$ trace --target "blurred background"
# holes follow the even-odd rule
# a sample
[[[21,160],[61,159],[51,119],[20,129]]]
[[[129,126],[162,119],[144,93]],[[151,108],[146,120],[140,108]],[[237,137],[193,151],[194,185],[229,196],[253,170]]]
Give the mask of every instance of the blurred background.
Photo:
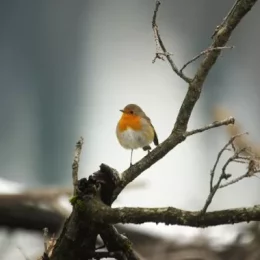
[[[55,197],[55,214],[42,219],[34,228],[24,223],[35,214],[20,207],[23,201],[6,203],[0,199],[1,250],[1,259],[34,259],[43,252],[42,225],[53,225],[53,233],[60,222],[60,214],[69,214],[68,197],[56,198],[69,192],[72,186],[71,167],[75,143],[82,135],[85,141],[80,162],[80,177],[86,177],[96,171],[101,163],[105,163],[121,172],[129,166],[130,152],[120,147],[115,135],[116,124],[121,116],[119,110],[129,103],[139,104],[150,117],[156,129],[160,142],[166,139],[172,130],[178,111],[187,89],[187,84],[174,74],[167,63],[159,60],[152,64],[155,53],[155,45],[151,23],[155,0],[130,1],[50,0],[41,1],[33,0],[2,0],[0,4],[0,116],[1,120],[0,133],[0,192],[12,194],[30,190],[29,198],[43,210]],[[190,130],[210,123],[216,119],[216,108],[225,109],[228,116],[234,116],[241,125],[241,131],[248,131],[252,142],[257,146],[260,142],[258,131],[260,123],[258,119],[260,104],[259,72],[260,44],[259,18],[260,7],[257,3],[232,35],[229,45],[235,45],[234,49],[224,51],[206,80],[201,98],[196,106],[189,125]],[[130,206],[157,207],[172,206],[188,210],[200,210],[203,206],[209,191],[209,176],[218,152],[229,139],[229,135],[225,128],[221,128],[191,137],[142,174],[134,184],[120,196],[114,206]],[[245,225],[223,226],[205,229],[147,224],[135,227],[131,225],[126,227],[136,246],[145,257],[151,251],[154,259],[184,259],[181,252],[186,251],[186,259],[193,259],[196,250],[201,254],[195,259],[240,259],[230,253],[234,248],[239,257],[244,257],[259,245],[257,225]],[[211,35],[233,5],[234,0],[189,0],[183,1],[163,0],[158,15],[160,32],[168,51],[174,54],[173,59],[179,67],[206,48],[211,42]],[[218,192],[209,210],[251,206],[260,202],[260,179],[249,178]],[[236,177],[244,173],[245,168],[235,164],[231,172]],[[184,71],[192,77],[199,62],[195,62]],[[134,152],[134,163],[146,154],[142,150]],[[146,236],[148,250],[144,252],[141,236]],[[260,259],[259,253],[255,253],[250,259]],[[3,212],[10,216],[5,218]]]

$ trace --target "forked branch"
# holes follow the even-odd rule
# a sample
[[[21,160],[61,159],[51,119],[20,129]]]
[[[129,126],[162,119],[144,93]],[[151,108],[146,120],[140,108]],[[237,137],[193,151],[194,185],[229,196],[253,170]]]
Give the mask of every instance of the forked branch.
[[[235,141],[246,133],[238,134],[232,137],[224,146],[220,151],[217,156],[216,160],[210,174],[210,191],[204,206],[201,212],[203,216],[211,203],[214,196],[218,190],[218,189],[223,188],[242,180],[244,178],[253,176],[259,172],[259,159],[255,158],[254,153],[250,156],[245,156],[243,155],[245,151],[250,151],[249,147],[243,147],[236,150],[234,143]],[[232,163],[242,163],[248,165],[246,173],[225,183],[221,185],[223,180],[227,180],[233,176],[229,173],[227,171],[228,166]],[[213,185],[216,169],[222,156],[225,151],[232,151],[233,153],[226,161],[223,166],[221,172],[217,181],[215,185]]]
[[[189,87],[180,109],[171,134],[170,136],[140,161],[135,164],[130,168],[124,171],[121,175],[121,181],[114,193],[113,199],[114,201],[124,188],[144,171],[150,167],[163,157],[170,151],[186,139],[187,126],[193,110],[200,96],[204,82],[207,76],[220,54],[221,49],[216,49],[205,54],[203,61],[200,64],[194,77],[190,82],[188,78]],[[243,17],[250,11],[252,7],[258,0],[238,0],[235,4],[230,14],[225,18],[224,25],[215,35],[209,49],[220,48],[225,46],[230,36]],[[159,43],[161,44],[159,31],[156,22],[156,17],[160,5],[160,1],[156,1],[155,9],[153,17],[153,28],[155,28],[158,36]],[[172,64],[172,60],[170,56],[171,55],[166,55],[167,60]],[[164,46],[163,52],[167,54],[167,51]],[[175,71],[175,67],[171,65],[173,71]]]

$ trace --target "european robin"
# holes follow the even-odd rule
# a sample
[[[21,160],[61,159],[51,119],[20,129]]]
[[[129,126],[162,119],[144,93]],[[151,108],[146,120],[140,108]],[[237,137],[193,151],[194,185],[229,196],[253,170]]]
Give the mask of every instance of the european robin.
[[[149,117],[147,117],[143,110],[137,105],[133,104],[128,104],[123,110],[119,110],[123,113],[117,125],[116,132],[117,138],[121,146],[127,149],[131,149],[130,167],[132,164],[132,157],[134,149],[143,148],[144,151],[150,151],[151,149],[150,145],[153,141],[156,146],[158,145],[158,137]]]

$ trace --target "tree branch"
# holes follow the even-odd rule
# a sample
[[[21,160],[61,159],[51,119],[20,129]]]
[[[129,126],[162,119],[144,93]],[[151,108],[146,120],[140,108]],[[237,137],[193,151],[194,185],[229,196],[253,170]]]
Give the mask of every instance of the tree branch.
[[[225,125],[227,125],[234,124],[235,120],[232,116],[230,118],[220,121],[213,122],[213,123],[207,126],[201,128],[186,132],[181,136],[171,134],[169,138],[168,138],[161,144],[141,160],[134,165],[129,168],[121,174],[121,180],[118,184],[114,192],[113,198],[113,202],[115,200],[120,193],[124,188],[125,187],[146,169],[151,166],[148,164],[153,164],[168,153],[172,148],[171,149],[172,145],[174,147],[183,141],[185,138],[195,134],[203,132],[207,130]],[[143,167],[148,167],[146,168],[143,171]],[[156,155],[155,151],[157,151]],[[153,156],[151,159],[151,155]]]
[[[223,188],[238,182],[243,179],[247,177],[251,177],[247,174],[249,173],[247,171],[246,173],[228,182],[224,184],[219,186],[219,189]]]
[[[180,70],[181,74],[185,68],[190,64],[198,59],[202,56],[206,54],[211,51],[217,50],[228,49],[232,49],[235,47],[233,46],[222,46],[224,47],[209,48],[203,51],[199,54],[191,59],[190,61],[186,62]]]
[[[217,59],[220,54],[221,50],[216,50],[210,52],[206,54],[189,86],[188,90],[181,107],[174,127],[173,132],[182,132],[186,131],[187,125],[191,115],[193,109],[196,103],[200,96],[202,90],[203,84],[208,74],[215,63]],[[217,32],[210,47],[208,48],[214,48],[221,47],[225,46],[228,41],[231,34],[236,27],[244,16],[249,12],[257,0],[238,0],[235,5],[233,11],[230,15],[226,17],[225,21],[225,25]]]
[[[121,255],[121,259],[136,260],[141,260],[141,259],[138,255],[132,248],[132,244],[127,237],[124,236],[120,234],[114,226],[108,225],[104,225],[101,229],[100,235],[102,239],[105,243],[106,248],[110,251],[118,251],[122,253]]]
[[[202,216],[204,214],[211,203],[213,198],[217,191],[220,187],[222,180],[226,179],[226,180],[230,178],[232,174],[227,174],[226,170],[229,164],[239,157],[239,155],[246,149],[240,149],[236,151],[233,143],[236,139],[243,135],[244,134],[240,134],[233,136],[224,146],[219,152],[216,160],[210,175],[210,191],[204,206],[201,212]],[[213,182],[215,174],[216,168],[223,153],[227,150],[230,145],[234,150],[234,154],[230,157],[228,159],[222,168],[222,171],[216,184],[213,187]]]
[[[254,207],[242,208],[238,208],[216,211],[208,212],[201,216],[201,211],[187,211],[172,207],[160,208],[134,208],[130,207],[114,208],[103,206],[98,207],[98,210],[95,211],[95,215],[96,221],[102,223],[106,223],[113,224],[122,223],[141,224],[151,222],[158,224],[159,223],[163,223],[167,225],[177,225],[195,227],[205,227],[221,225],[226,224],[231,224],[245,222],[256,221],[260,221],[260,205],[255,205]],[[92,201],[85,204],[88,208],[92,208]],[[96,204],[94,209],[97,209]]]
[[[74,190],[73,193],[75,196],[77,192],[78,178],[78,172],[80,157],[81,152],[83,143],[83,139],[82,136],[78,142],[77,142],[75,150],[74,158],[72,166],[72,174]]]
[[[235,119],[232,117],[229,118],[222,121],[216,121],[209,125],[201,128],[186,132],[185,135],[186,137],[199,133],[201,133],[210,129],[215,128],[226,125],[234,124],[235,123]]]
[[[189,84],[189,87],[180,109],[172,132],[168,138],[147,155],[141,160],[126,170],[121,175],[121,182],[114,192],[113,201],[115,200],[124,188],[144,171],[150,167],[159,160],[165,156],[165,155],[179,144],[184,141],[186,137],[185,135],[191,114],[196,103],[200,96],[204,82],[209,72],[215,63],[222,50],[216,49],[216,50],[208,52],[200,65],[194,77]],[[212,43],[209,48],[213,49],[225,46],[231,34],[241,20],[251,9],[258,0],[238,0],[234,6],[233,10],[225,19],[224,25],[222,27],[215,35]],[[157,0],[153,22],[154,27],[157,12],[160,4]],[[170,55],[166,55],[169,62]],[[166,52],[166,48],[162,51]]]
[[[214,177],[216,170],[218,164],[221,157],[226,150],[227,150],[230,145],[232,145],[236,138],[240,137],[241,136],[247,133],[242,133],[244,134],[238,134],[230,138],[230,139],[224,146],[220,151],[217,156],[215,163],[212,170],[211,169],[210,180],[210,192],[214,191],[213,190],[213,183]]]
[[[64,218],[60,213],[28,204],[21,204],[18,200],[17,203],[8,204],[8,200],[6,203],[1,203],[0,199],[0,227],[7,227],[10,229],[21,229],[37,231],[42,231],[43,228],[47,227],[52,232],[57,233],[62,225]]]
[[[155,6],[154,14],[153,16],[152,23],[152,27],[154,32],[154,36],[156,47],[156,52],[155,57],[152,62],[154,63],[158,57],[158,59],[160,59],[164,60],[163,56],[165,56],[167,59],[173,71],[180,77],[185,81],[188,83],[191,82],[191,79],[184,75],[182,71],[179,71],[179,70],[171,58],[172,54],[171,54],[167,51],[165,46],[161,38],[156,20],[157,20],[157,14],[161,3],[157,0]]]
[[[110,208],[112,202],[111,197],[119,179],[117,172],[106,165],[102,164],[100,170],[91,175],[88,179],[84,178],[79,181],[77,185],[77,196],[72,197],[70,201],[73,206],[73,210],[70,216],[65,223],[61,234],[54,247],[50,259],[54,260],[87,259],[96,252],[97,235],[100,235],[107,249],[112,252],[118,251],[122,252],[122,256],[127,256],[119,259],[138,260],[140,259],[133,250],[130,242],[127,238],[119,234],[114,227],[106,223],[102,223],[98,222],[95,216],[95,211],[100,209],[99,208],[106,207]],[[85,199],[91,206],[86,208],[84,203]]]

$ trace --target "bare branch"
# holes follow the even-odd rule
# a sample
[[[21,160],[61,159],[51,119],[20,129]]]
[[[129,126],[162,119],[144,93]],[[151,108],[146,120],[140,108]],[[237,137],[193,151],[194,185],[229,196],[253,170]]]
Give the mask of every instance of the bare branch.
[[[211,170],[210,187],[210,192],[214,191],[213,190],[213,181],[216,169],[217,166],[221,157],[225,150],[226,151],[228,147],[228,146],[233,145],[234,140],[239,137],[245,134],[248,134],[246,133],[241,133],[243,134],[239,134],[232,137],[231,138],[228,142],[220,151],[217,156],[217,158],[214,165],[212,170]]]
[[[74,190],[73,193],[75,196],[77,192],[78,178],[78,172],[80,157],[82,147],[83,143],[83,139],[82,136],[78,142],[77,142],[75,150],[73,163],[72,166],[72,174]]]
[[[243,164],[248,164],[248,169],[246,173],[224,184],[219,186],[219,190],[221,188],[223,188],[238,182],[245,178],[251,177],[253,176],[259,178],[259,177],[255,175],[260,172],[260,167],[259,158],[255,158],[254,154],[250,155],[252,156],[240,156],[239,154],[238,158],[242,161],[233,160],[234,162],[245,163]],[[246,150],[240,148],[241,151]]]
[[[227,180],[231,175],[226,173],[227,166],[232,162],[237,159],[238,159],[240,154],[245,150],[245,148],[235,151],[234,155],[228,158],[222,169],[222,172],[216,184],[213,187],[213,182],[216,169],[217,166],[221,157],[226,150],[227,150],[229,146],[232,146],[234,140],[243,135],[245,133],[237,135],[236,135],[231,138],[228,142],[229,143],[225,144],[218,154],[218,155],[210,175],[210,192],[208,196],[204,206],[201,212],[202,216],[206,211],[212,201],[213,198],[220,186],[222,180],[225,179]]]
[[[205,57],[201,63],[193,79],[189,84],[189,87],[180,109],[172,132],[168,138],[153,150],[141,160],[126,170],[121,175],[121,183],[114,192],[113,200],[115,200],[122,190],[131,182],[140,175],[140,174],[166,155],[170,151],[186,139],[185,135],[187,127],[191,114],[196,103],[200,96],[203,86],[203,84],[209,72],[216,61],[220,53],[220,50],[216,50],[205,54]],[[243,17],[250,11],[252,7],[258,0],[240,0],[236,4],[232,13],[226,18],[225,22],[226,26],[216,34],[210,47],[208,48],[216,48],[225,46],[230,36]],[[156,25],[156,17],[160,3],[156,0],[156,7],[153,19],[153,25],[158,29]],[[160,34],[158,37],[161,46],[164,53],[168,53],[160,40]],[[171,64],[172,60],[168,54],[166,57]]]
[[[186,82],[189,83],[191,82],[191,79],[186,76],[181,72],[179,70],[173,61],[171,57],[172,55],[167,51],[165,46],[160,36],[158,26],[156,21],[157,17],[158,10],[161,3],[157,0],[155,6],[155,8],[152,21],[152,27],[154,34],[154,38],[156,46],[156,52],[155,57],[152,62],[154,63],[157,60],[155,59],[159,59],[164,60],[164,56],[167,59],[173,71]]]
[[[211,171],[210,182],[210,192],[207,199],[205,204],[201,212],[202,216],[204,214],[212,201],[213,198],[218,189],[223,188],[238,182],[247,177],[256,176],[254,175],[260,171],[260,165],[259,160],[247,147],[243,147],[236,150],[234,143],[238,137],[240,137],[244,134],[237,134],[230,139],[228,143],[224,146],[218,154],[216,161]],[[229,164],[234,162],[239,163],[248,164],[248,169],[246,173],[232,180],[221,185],[222,180],[229,179],[232,175],[227,172],[227,168]],[[216,184],[213,187],[213,181],[216,169],[220,159],[224,151],[230,150],[229,146],[231,146],[232,150],[235,153],[230,157],[228,158],[222,168],[222,171]],[[250,156],[242,156],[243,153],[250,154]],[[243,133],[246,134],[248,133]]]
[[[209,72],[220,54],[220,50],[215,50],[217,51],[210,52],[206,54],[189,86],[189,88],[179,112],[175,126],[173,131],[177,131],[181,132],[185,131],[193,109],[196,103],[200,96],[202,90],[203,84]],[[210,47],[211,48],[221,47],[225,46],[233,30],[234,30],[241,20],[257,1],[258,0],[242,0],[234,7],[235,11],[231,13],[233,15],[228,16],[225,22],[226,26],[221,30],[217,33]]]
[[[213,39],[219,31],[222,27],[223,28],[226,23],[226,19],[227,20],[229,16],[231,16],[234,11],[235,11],[235,7],[239,4],[240,1],[241,3],[241,0],[237,0],[233,5],[232,7],[225,18],[223,20],[221,24],[217,26],[212,36],[210,37]]]
[[[236,46],[225,46],[221,47],[209,48],[203,51],[199,54],[191,59],[191,60],[184,64],[182,68],[180,69],[180,73],[182,73],[185,68],[190,64],[198,59],[202,56],[208,53],[209,52],[219,50],[228,49],[232,49]]]
[[[223,188],[238,182],[247,177],[249,177],[248,172],[246,172],[246,173],[228,182],[224,184],[219,186],[219,189]]]
[[[235,123],[235,119],[232,117],[229,118],[222,121],[216,121],[209,125],[201,128],[186,132],[185,136],[187,137],[198,133],[201,133],[210,129],[215,128],[226,125],[234,124]]]
[[[48,238],[48,229],[46,228],[43,229],[44,246],[44,252],[42,257],[41,255],[41,257],[37,259],[40,260],[50,260],[50,258],[49,258],[51,255],[53,250],[56,243],[56,240],[53,235],[51,238]]]

